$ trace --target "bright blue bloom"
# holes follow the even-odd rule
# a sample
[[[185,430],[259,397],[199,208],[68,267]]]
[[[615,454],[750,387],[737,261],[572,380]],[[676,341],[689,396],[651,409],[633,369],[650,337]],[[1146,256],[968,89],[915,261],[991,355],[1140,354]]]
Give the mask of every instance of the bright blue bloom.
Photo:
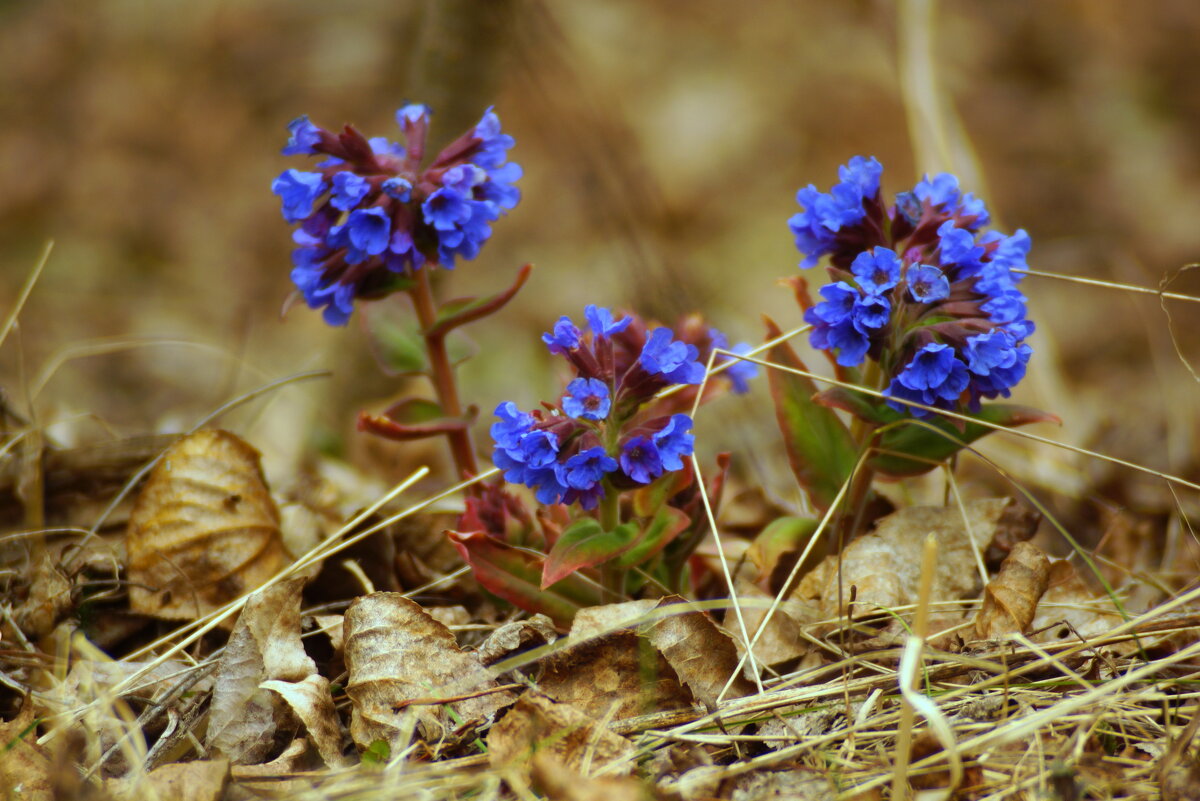
[[[460,193],[467,198],[472,197],[472,190],[486,181],[489,174],[481,168],[471,163],[467,163],[449,169],[443,175],[443,185],[448,188]]]
[[[885,327],[890,318],[891,312],[891,302],[885,296],[869,294],[858,299],[855,303],[851,318],[856,326],[865,333]]]
[[[294,169],[288,169],[275,179],[271,187],[272,192],[280,196],[282,203],[282,214],[287,223],[294,223],[312,215],[314,201],[324,192],[324,177],[319,173],[306,172]]]
[[[590,378],[576,378],[568,384],[567,393],[562,400],[562,408],[570,417],[595,420],[604,419],[609,413],[611,402],[608,388],[602,380]]]
[[[501,420],[491,425],[490,432],[492,437],[498,447],[508,450],[518,451],[520,438],[531,431],[535,422],[533,416],[519,410],[515,403],[508,401],[498,405],[493,413]]]
[[[900,384],[909,389],[917,391],[927,391],[937,398],[948,401],[956,400],[966,388],[971,378],[966,365],[956,355],[954,349],[948,345],[939,343],[930,343],[921,348],[897,377]]]
[[[1032,348],[1026,344],[1022,343],[1014,347],[1012,351],[1015,358],[1008,365],[991,367],[987,376],[974,376],[973,383],[983,397],[993,398],[999,396],[1007,397],[1011,394],[1010,389],[1018,383],[1025,376],[1027,363],[1032,353]]]
[[[640,364],[649,374],[661,376],[672,383],[685,384],[699,384],[704,378],[705,368],[697,362],[698,350],[695,346],[674,340],[671,329],[661,327],[654,330],[647,339],[639,358]]]
[[[839,169],[840,183],[834,186],[828,194],[821,193],[811,184],[797,192],[797,201],[804,209],[788,221],[795,238],[796,247],[806,256],[800,267],[805,268],[813,266],[821,256],[833,249],[838,231],[861,221],[865,215],[864,202],[878,195],[882,167],[876,159],[856,156]]]
[[[346,225],[350,243],[357,250],[369,255],[378,255],[383,253],[389,245],[390,231],[390,219],[382,207],[375,207],[370,209],[357,209],[349,215]]]
[[[570,488],[564,495],[561,502],[567,504],[578,502],[583,509],[589,511],[596,508],[605,495],[604,487],[602,483],[597,483],[584,490]]]
[[[451,188],[444,187],[433,192],[422,205],[422,212],[425,221],[440,232],[453,232],[471,220],[472,212],[471,201],[460,192]]]
[[[382,156],[389,156],[403,159],[406,155],[406,151],[404,147],[397,143],[385,137],[372,137],[368,141],[373,153]]]
[[[625,330],[632,322],[632,317],[627,316],[614,323],[611,309],[588,304],[585,308],[585,317],[595,337],[609,337]]]
[[[959,268],[957,274],[959,278],[972,275],[982,267],[980,260],[984,254],[984,248],[977,246],[974,235],[964,228],[958,228],[953,220],[948,220],[940,226],[937,232],[940,240],[940,260],[943,267],[955,265]]]
[[[989,215],[984,202],[970,193],[964,194],[960,191],[958,178],[952,174],[942,173],[931,178],[927,175],[913,188],[913,195],[923,201],[929,202],[932,206],[939,207],[951,215],[965,217],[975,217],[971,227],[976,228],[985,225],[989,222]]]
[[[292,258],[295,266],[291,272],[291,279],[301,292],[307,305],[315,310],[324,307],[323,318],[327,324],[338,326],[346,324],[353,309],[354,286],[336,281],[327,283],[319,253],[315,248],[299,248],[293,251]]]
[[[580,347],[581,332],[567,316],[562,316],[554,327],[552,333],[542,333],[542,339],[552,354],[563,355]]]
[[[920,264],[914,264],[909,267],[906,275],[906,279],[910,293],[913,299],[921,303],[933,303],[948,298],[950,293],[950,284],[944,273],[938,268],[930,265]]]
[[[481,140],[478,151],[473,155],[473,161],[481,167],[488,169],[500,167],[507,158],[507,151],[514,146],[515,140],[509,135],[502,133],[499,118],[490,106],[474,129],[474,135]]]
[[[570,488],[578,490],[588,490],[600,482],[606,474],[617,469],[619,463],[606,453],[602,447],[595,447],[581,451],[568,459],[563,466],[562,477],[566,485]]]
[[[845,321],[850,317],[860,297],[859,290],[844,281],[839,281],[833,284],[827,284],[818,291],[826,300],[809,309],[805,314],[806,321],[816,325],[823,323],[831,325]]]
[[[290,122],[287,126],[290,134],[287,144],[281,151],[283,155],[308,155],[316,153],[315,147],[321,140],[321,130],[311,123],[307,115],[303,115]]]
[[[851,270],[860,286],[865,292],[877,294],[885,292],[898,284],[901,276],[901,261],[893,250],[877,246],[872,252],[864,251],[855,258],[851,266]]]
[[[393,177],[384,181],[381,187],[384,193],[396,200],[402,202],[407,202],[411,199],[412,185],[408,180],[398,177]]]
[[[621,468],[630,479],[641,484],[647,484],[663,473],[662,459],[655,444],[648,436],[635,436],[626,441],[622,447],[619,460]]]
[[[673,471],[683,469],[682,457],[692,455],[694,448],[694,436],[689,433],[694,421],[686,414],[674,414],[664,427],[652,437],[653,442],[658,451],[660,461],[663,469]]]
[[[515,207],[519,201],[521,196],[520,190],[512,185],[523,176],[523,169],[516,162],[510,162],[488,170],[488,180],[477,188],[476,193],[480,199],[490,202],[499,208],[505,210],[509,210]]]
[[[870,347],[870,338],[848,317],[832,325],[824,324],[816,325],[810,335],[810,341],[814,348],[837,351],[836,361],[840,366],[854,367],[862,363]],[[805,319],[811,322],[806,311]]]
[[[974,374],[987,377],[993,370],[1012,367],[1017,361],[1016,349],[1010,336],[1002,330],[997,329],[990,332],[969,337],[965,351],[968,369]]]
[[[569,488],[563,482],[561,476],[561,465],[555,464],[544,468],[527,470],[524,483],[535,490],[535,496],[539,503],[546,504],[559,503],[567,493]]]
[[[358,206],[359,202],[370,192],[370,184],[366,179],[352,172],[343,171],[336,174],[333,179],[332,205],[339,210],[348,211]]]

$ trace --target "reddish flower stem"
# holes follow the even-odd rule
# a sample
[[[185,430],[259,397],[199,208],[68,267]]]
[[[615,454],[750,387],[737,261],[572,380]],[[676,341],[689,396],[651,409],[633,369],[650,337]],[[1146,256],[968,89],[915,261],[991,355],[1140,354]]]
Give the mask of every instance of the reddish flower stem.
[[[437,319],[437,308],[429,279],[429,270],[436,265],[430,263],[415,271],[416,285],[409,292],[424,335],[426,350],[431,370],[431,379],[444,416],[456,418],[462,415],[453,368],[448,356],[444,333],[432,333]],[[469,430],[464,429],[446,433],[459,479],[473,476],[479,473]]]

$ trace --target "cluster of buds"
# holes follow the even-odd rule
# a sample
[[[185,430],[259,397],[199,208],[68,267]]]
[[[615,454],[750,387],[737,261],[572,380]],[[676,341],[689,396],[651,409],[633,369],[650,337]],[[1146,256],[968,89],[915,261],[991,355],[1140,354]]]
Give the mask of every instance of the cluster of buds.
[[[272,183],[272,191],[281,198],[284,220],[295,225],[292,279],[310,308],[324,308],[324,318],[330,325],[345,325],[357,299],[374,300],[397,291],[405,274],[431,264],[453,269],[457,258],[473,259],[491,234],[490,224],[519,202],[520,192],[513,184],[523,175],[520,166],[506,160],[514,138],[501,132],[499,119],[490,108],[475,127],[444,148],[428,166],[422,167],[431,112],[426,106],[413,103],[396,111],[396,120],[405,138],[405,146],[384,137],[366,138],[350,124],[337,134],[316,126],[303,116],[289,123],[290,138],[282,152],[286,155],[322,155],[330,157],[314,166],[316,171],[286,170]]]
[[[590,305],[584,310],[589,332],[582,331],[567,317],[562,317],[542,338],[552,354],[563,356],[577,373],[558,402],[530,412],[522,412],[514,402],[502,402],[495,411],[498,421],[490,430],[495,443],[493,461],[508,481],[535,488],[539,503],[577,503],[585,509],[593,510],[609,490],[631,489],[650,483],[665,473],[681,470],[693,449],[692,418],[677,411],[683,398],[658,398],[661,391],[675,385],[697,386],[705,379],[705,367],[700,360],[727,341],[718,331],[688,326],[688,332],[704,341],[694,345],[666,326],[649,330],[644,322],[632,315],[615,320],[611,310]],[[753,363],[737,361],[723,371],[736,391],[744,391],[755,370]],[[735,352],[749,347],[739,344]]]
[[[1010,236],[982,229],[990,222],[984,202],[960,190],[958,180],[948,173],[924,179],[886,208],[880,194],[881,165],[876,159],[857,156],[838,170],[841,181],[826,194],[809,185],[796,196],[803,209],[788,222],[807,269],[828,254],[831,283],[820,289],[822,301],[805,310],[805,320],[812,324],[811,344],[835,354],[838,365],[856,368],[869,358],[880,366],[883,391],[893,408],[924,417],[928,412],[898,401],[910,401],[938,408],[979,410],[981,398],[1006,397],[1023,376],[1032,350],[1024,341],[1035,328],[1025,316],[1025,298],[1018,288],[1031,240],[1023,229]]]

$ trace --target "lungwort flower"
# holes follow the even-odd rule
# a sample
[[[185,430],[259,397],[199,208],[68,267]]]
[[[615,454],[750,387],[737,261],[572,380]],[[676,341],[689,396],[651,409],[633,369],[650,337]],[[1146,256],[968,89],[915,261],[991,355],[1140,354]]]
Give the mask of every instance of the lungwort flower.
[[[985,229],[990,219],[984,202],[962,191],[954,175],[927,177],[885,207],[880,190],[881,166],[876,159],[858,156],[839,169],[840,182],[826,194],[809,185],[796,196],[803,209],[789,221],[805,269],[828,256],[831,283],[820,289],[820,301],[806,310],[804,319],[812,325],[811,344],[834,354],[839,366],[858,367],[869,359],[878,363],[885,381],[881,385],[892,406],[923,417],[927,412],[899,402],[905,400],[945,409],[979,408],[981,398],[1006,397],[1023,376],[1032,351],[1025,341],[1035,327],[1026,317],[1025,298],[1018,288],[1031,240],[1023,229],[1010,236]]]
[[[650,327],[631,314],[617,319],[610,309],[589,305],[585,311],[586,330],[564,315],[542,338],[551,353],[564,357],[577,373],[558,402],[527,414],[510,401],[499,404],[491,431],[495,446],[493,460],[508,481],[532,487],[541,503],[579,503],[584,509],[594,509],[607,492],[647,485],[666,473],[681,470],[694,447],[691,418],[677,409],[695,397],[695,387],[705,379],[704,361],[714,348],[726,348],[724,334],[688,317],[678,328]],[[753,371],[736,364],[722,373],[736,391],[744,391]],[[658,398],[659,391],[680,384],[687,388],[676,397]],[[734,347],[737,353],[750,348],[744,343]]]
[[[379,298],[395,290],[398,276],[433,264],[452,270],[458,258],[474,259],[491,234],[491,223],[518,204],[520,192],[513,184],[523,175],[519,165],[505,160],[514,140],[502,132],[497,115],[489,108],[478,123],[423,166],[430,115],[428,107],[414,104],[398,109],[395,119],[405,138],[405,146],[383,137],[367,139],[349,124],[338,134],[318,127],[302,116],[288,125],[290,137],[282,152],[286,155],[326,156],[310,170],[287,169],[272,183],[272,191],[281,198],[283,219],[295,225],[292,279],[311,308],[323,308],[325,321],[336,326],[347,323],[355,300]]]

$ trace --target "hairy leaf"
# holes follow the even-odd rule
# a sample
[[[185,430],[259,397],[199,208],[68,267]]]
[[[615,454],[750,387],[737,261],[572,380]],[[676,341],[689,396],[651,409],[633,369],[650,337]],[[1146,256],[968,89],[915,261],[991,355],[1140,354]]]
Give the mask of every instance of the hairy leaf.
[[[541,583],[543,589],[582,568],[594,566],[615,558],[633,546],[640,530],[635,522],[624,523],[609,531],[605,531],[598,521],[592,518],[582,518],[563,531],[546,558]]]
[[[811,378],[778,370],[768,370],[769,380],[777,417],[792,468],[798,481],[808,492],[814,504],[823,509],[827,509],[854,468],[857,456],[850,432],[833,410],[813,401],[818,389]],[[770,349],[770,361],[793,369],[808,370],[789,344],[781,343]],[[781,335],[780,328],[769,318],[765,318],[768,339],[775,339]]]
[[[482,532],[451,532],[447,534],[482,586],[497,596],[527,611],[547,614],[558,626],[568,628],[578,609],[600,603],[599,588],[577,576],[571,575],[545,589],[541,587],[544,557],[506,544]]]

